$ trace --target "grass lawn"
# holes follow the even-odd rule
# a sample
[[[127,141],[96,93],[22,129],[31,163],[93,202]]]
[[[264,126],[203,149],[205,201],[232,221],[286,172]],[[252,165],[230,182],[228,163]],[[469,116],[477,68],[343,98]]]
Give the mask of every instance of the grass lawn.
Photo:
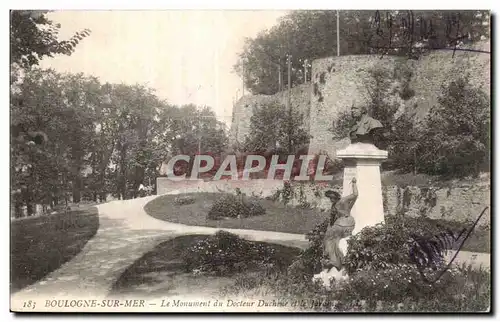
[[[290,233],[305,234],[312,230],[316,225],[323,222],[328,216],[328,212],[322,212],[316,209],[302,209],[284,205],[278,202],[262,199],[261,204],[266,210],[266,215],[239,219],[231,218],[219,220],[210,220],[206,218],[213,203],[221,197],[224,193],[190,193],[182,195],[194,197],[196,201],[191,204],[179,205],[173,202],[179,195],[164,195],[153,200],[145,206],[145,211],[152,217],[169,222],[197,226],[204,226],[220,228],[227,228],[248,229],[283,232]],[[481,229],[477,228],[464,244],[463,250],[478,252],[490,252],[490,230],[485,228]],[[420,221],[425,220],[432,224],[438,224],[452,229],[455,233],[468,226],[462,223],[430,219],[408,218],[408,220]]]
[[[144,255],[127,268],[113,286],[110,295],[114,297],[132,295],[138,298],[183,294],[195,294],[201,298],[212,294],[217,295],[226,287],[234,284],[241,274],[248,274],[248,271],[229,276],[194,275],[193,273],[185,271],[181,255],[185,250],[210,236],[207,235],[188,235],[178,237],[159,244],[151,251]],[[301,251],[296,248],[266,243],[272,246],[275,251],[276,261],[288,266]],[[256,244],[265,244],[258,242],[250,242]]]
[[[11,242],[10,257],[11,265],[10,282],[11,292],[15,292],[34,283],[56,269],[79,253],[90,238],[96,234],[99,224],[97,207],[52,215],[20,220],[11,222]]]
[[[300,209],[269,200],[262,199],[261,204],[266,210],[266,215],[237,219],[208,220],[206,216],[211,208],[213,203],[221,197],[225,193],[189,193],[182,196],[190,196],[195,198],[196,202],[192,204],[178,205],[174,203],[175,198],[181,195],[169,195],[161,196],[148,203],[145,207],[145,211],[151,216],[161,220],[189,225],[223,228],[249,229],[304,234],[310,231],[318,224],[324,221],[328,216],[327,212],[322,212],[312,209]]]

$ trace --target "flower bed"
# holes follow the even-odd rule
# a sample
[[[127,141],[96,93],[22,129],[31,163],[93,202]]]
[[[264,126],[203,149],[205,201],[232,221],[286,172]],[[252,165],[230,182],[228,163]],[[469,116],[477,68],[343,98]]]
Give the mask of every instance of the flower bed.
[[[406,223],[396,218],[381,225],[364,229],[350,240],[344,266],[349,273],[347,280],[332,281],[329,289],[312,280],[311,275],[321,270],[320,262],[322,254],[321,237],[325,229],[325,223],[319,225],[309,235],[310,247],[302,253],[289,269],[287,275],[270,274],[257,276],[241,277],[242,281],[238,281],[233,289],[226,289],[234,293],[244,289],[243,285],[251,285],[256,292],[270,292],[276,296],[296,301],[322,303],[305,309],[328,311],[484,311],[490,309],[491,291],[491,271],[484,269],[474,269],[470,266],[452,266],[448,269],[441,251],[445,249],[420,249],[426,256],[424,262],[417,256],[410,256],[417,246],[424,247],[414,242],[419,237],[432,239],[436,232],[423,224],[419,226]]]

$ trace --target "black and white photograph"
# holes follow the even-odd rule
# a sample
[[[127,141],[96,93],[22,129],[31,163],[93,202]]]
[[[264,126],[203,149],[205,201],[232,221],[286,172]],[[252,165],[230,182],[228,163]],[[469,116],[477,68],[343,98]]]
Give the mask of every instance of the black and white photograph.
[[[166,10],[39,10],[9,9],[10,45],[9,139],[10,165],[10,311],[26,313],[190,313],[194,312],[303,313],[492,313],[491,134],[492,14],[491,10],[322,10],[314,9],[272,10]]]

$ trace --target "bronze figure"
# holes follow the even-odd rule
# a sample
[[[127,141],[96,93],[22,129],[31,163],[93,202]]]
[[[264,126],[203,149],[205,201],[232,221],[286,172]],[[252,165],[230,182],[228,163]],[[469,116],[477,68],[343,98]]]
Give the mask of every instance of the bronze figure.
[[[332,202],[331,216],[330,223],[325,234],[323,245],[325,250],[323,252],[327,258],[324,262],[323,266],[327,269],[331,269],[333,267],[340,271],[342,266],[344,255],[339,247],[339,241],[342,239],[352,235],[355,225],[355,221],[350,212],[356,201],[358,196],[358,191],[356,183],[356,178],[353,178],[351,182],[352,186],[352,193],[338,200],[338,193],[331,191],[326,192],[325,194]]]
[[[349,133],[351,143],[357,143],[357,142],[374,144],[376,140],[375,138],[383,127],[381,122],[369,116],[366,108],[359,107],[352,105],[351,112],[353,117],[358,120],[356,124],[352,127]]]

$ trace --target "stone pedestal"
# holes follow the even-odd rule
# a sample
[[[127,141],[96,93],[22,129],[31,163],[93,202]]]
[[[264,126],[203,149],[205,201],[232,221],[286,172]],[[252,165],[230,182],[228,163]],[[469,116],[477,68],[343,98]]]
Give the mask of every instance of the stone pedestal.
[[[388,152],[377,148],[373,144],[363,143],[350,144],[346,149],[337,151],[337,157],[343,160],[345,165],[343,180],[343,197],[352,193],[351,179],[355,176],[357,180],[358,197],[352,209],[351,214],[355,220],[355,226],[353,234],[357,233],[367,226],[373,226],[384,221],[384,215],[382,191],[380,171],[380,165],[383,160],[387,159]]]

